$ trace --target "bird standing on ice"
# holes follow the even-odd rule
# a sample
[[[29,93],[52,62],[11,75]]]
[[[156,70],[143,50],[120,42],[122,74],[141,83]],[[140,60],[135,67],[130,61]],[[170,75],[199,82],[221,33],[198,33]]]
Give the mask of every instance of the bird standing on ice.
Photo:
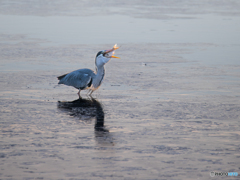
[[[119,48],[116,44],[115,44],[112,49],[108,50],[103,50],[98,52],[95,59],[96,71],[96,72],[90,69],[82,69],[76,70],[70,73],[62,75],[58,77],[57,77],[59,81],[58,84],[62,84],[75,87],[75,88],[79,90],[78,94],[80,99],[80,91],[83,90],[89,90],[90,97],[92,93],[99,88],[101,84],[104,77],[105,73],[104,65],[109,62],[112,58],[120,58],[115,56],[114,57],[115,50]]]

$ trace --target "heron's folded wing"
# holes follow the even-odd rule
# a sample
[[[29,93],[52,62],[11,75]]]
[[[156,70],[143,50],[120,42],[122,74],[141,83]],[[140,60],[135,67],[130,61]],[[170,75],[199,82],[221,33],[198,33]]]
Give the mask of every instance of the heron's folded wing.
[[[59,81],[59,84],[64,84],[70,86],[72,86],[78,89],[80,88],[83,89],[88,86],[92,79],[90,74],[86,71],[85,72],[83,68],[82,70],[80,70],[74,71],[68,74],[63,78]]]

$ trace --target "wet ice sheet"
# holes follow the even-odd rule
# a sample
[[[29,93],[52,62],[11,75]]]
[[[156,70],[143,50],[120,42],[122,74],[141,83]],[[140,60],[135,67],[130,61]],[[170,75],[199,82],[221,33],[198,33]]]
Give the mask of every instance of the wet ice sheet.
[[[199,14],[209,12],[215,14],[227,14],[232,16],[217,16],[218,21],[226,25],[233,25],[238,12],[238,2],[230,3],[223,1],[218,1],[218,5],[209,2],[169,1],[164,3],[164,7],[159,11],[160,4],[145,4],[133,7],[126,2],[118,5],[117,12],[124,12],[132,17],[147,17],[151,20],[130,18],[128,24],[139,25],[143,22],[148,22],[152,25],[151,17],[160,20],[167,28],[161,31],[166,39],[166,43],[154,38],[148,38],[156,33],[147,27],[144,32],[146,36],[142,44],[138,39],[140,33],[121,42],[122,47],[115,52],[121,59],[112,60],[106,67],[106,76],[102,86],[94,95],[96,101],[87,98],[83,92],[84,101],[74,101],[78,97],[74,88],[63,86],[57,86],[57,76],[71,71],[77,68],[88,67],[94,70],[94,61],[95,55],[99,50],[108,49],[115,43],[106,41],[115,37],[104,38],[100,37],[96,43],[79,43],[76,34],[70,34],[68,43],[61,33],[56,33],[55,40],[47,33],[36,36],[29,30],[16,33],[16,28],[8,35],[6,30],[1,34],[0,63],[1,74],[0,99],[1,124],[0,133],[0,177],[6,179],[143,179],[209,179],[211,171],[238,172],[239,155],[239,108],[240,68],[236,60],[238,58],[237,49],[239,43],[237,37],[237,28],[219,29],[219,32],[226,32],[223,39],[219,39],[222,33],[214,35],[214,30],[203,43],[198,35],[178,43],[171,36],[172,32],[179,39],[184,26],[174,26],[178,23],[188,19],[197,24],[201,19],[191,20]],[[20,1],[11,5],[7,2],[1,1],[5,6],[0,6],[2,15],[27,15],[17,20],[38,19],[49,20],[49,15],[60,16],[71,21],[66,15],[74,14],[81,17],[71,17],[75,19],[83,19],[82,14],[90,15],[97,10],[97,14],[103,15],[98,7],[102,2],[97,3],[92,10],[84,11],[77,11],[78,1],[71,1],[74,6],[68,5],[63,1],[51,4],[45,3],[41,5],[30,2]],[[220,55],[233,50],[229,47],[235,48],[228,61],[224,61],[226,57]],[[46,11],[46,6],[55,7],[55,11]],[[44,17],[28,17],[43,14],[48,15]],[[215,60],[219,55],[223,61]],[[84,8],[88,7],[94,4],[85,4]],[[180,15],[172,14],[174,12],[182,13]],[[120,13],[122,18],[128,18]],[[198,34],[197,28],[193,33]]]
[[[221,16],[206,14],[208,15],[192,15],[192,18],[187,19],[181,18],[173,20],[157,19],[135,18],[129,17],[125,15],[99,16],[91,16],[87,17],[75,16],[54,16],[46,17],[32,16],[0,15],[0,19],[2,26],[0,33],[14,34],[27,34],[29,37],[43,39],[47,40],[55,45],[64,44],[108,44],[114,42],[118,42],[119,44],[128,43],[210,43],[224,45],[228,44],[233,45],[239,44],[239,37],[238,33],[240,28],[239,21],[240,17],[237,16],[225,19],[225,16]]]
[[[95,94],[98,105],[82,105],[59,107],[58,101],[74,101],[77,97],[77,91],[73,88],[65,86],[57,86],[57,76],[73,69],[79,64],[77,60],[78,52],[68,54],[69,66],[54,70],[8,71],[2,72],[1,101],[1,158],[2,177],[23,178],[29,178],[33,177],[59,179],[75,178],[98,179],[131,179],[138,177],[145,179],[152,179],[161,177],[167,179],[186,179],[193,177],[207,179],[211,170],[235,171],[240,157],[238,144],[239,134],[239,66],[217,66],[201,65],[196,62],[189,62],[180,56],[190,50],[189,45],[147,44],[149,45],[124,45],[119,53],[120,60],[112,61],[106,65],[106,75],[103,85]],[[49,59],[49,63],[59,59],[57,67],[64,66],[66,57],[58,57],[64,48],[68,52],[73,48],[83,52],[79,46],[63,47],[56,47],[51,49],[52,54],[43,55],[46,49],[32,46],[33,51]],[[103,114],[100,129],[96,128],[99,113]],[[150,56],[141,53],[145,49],[154,50],[155,53]],[[86,58],[82,63],[87,67],[91,67],[93,63]],[[85,45],[86,49],[96,49],[95,45]],[[20,62],[28,64],[29,62],[23,57]],[[36,56],[35,64],[41,66]],[[13,55],[7,57],[14,62]],[[20,54],[27,53],[23,49]],[[205,47],[204,43],[197,46]],[[162,49],[158,53],[155,49]],[[31,56],[35,59],[34,52]],[[132,58],[135,53],[136,58]],[[128,61],[127,66],[124,61]],[[88,98],[87,102],[91,104]]]
[[[27,37],[33,39],[28,43],[33,43],[34,39],[40,41],[43,46],[56,46],[70,44],[112,44],[117,43],[121,44],[132,43],[202,43],[208,44],[212,46],[212,48],[197,49],[194,46],[194,50],[185,58],[211,64],[221,63],[222,64],[239,64],[240,49],[239,40],[240,39],[239,32],[240,26],[238,22],[240,21],[239,16],[234,16],[230,18],[223,16],[209,15],[191,15],[190,19],[181,18],[173,20],[157,19],[132,18],[127,16],[120,15],[104,16],[92,16],[88,17],[74,16],[54,16],[48,17],[0,15],[0,21],[3,27],[0,29],[1,37],[1,41],[5,42],[6,36],[11,38],[12,43],[16,43],[20,39],[27,35]],[[202,51],[205,50],[205,56],[202,56]],[[98,28],[103,26],[106,28]]]

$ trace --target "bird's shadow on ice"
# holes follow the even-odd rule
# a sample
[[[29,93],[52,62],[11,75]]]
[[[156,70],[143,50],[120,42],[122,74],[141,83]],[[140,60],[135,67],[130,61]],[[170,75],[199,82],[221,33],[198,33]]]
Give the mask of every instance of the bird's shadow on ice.
[[[92,118],[95,118],[95,123],[94,127],[95,133],[95,138],[99,144],[106,146],[104,145],[114,145],[113,141],[108,129],[104,126],[104,116],[105,114],[101,103],[97,100],[93,98],[87,99],[80,98],[73,101],[58,101],[58,109],[59,109],[63,112],[68,114],[73,117],[77,117],[79,120],[86,121],[92,120]]]

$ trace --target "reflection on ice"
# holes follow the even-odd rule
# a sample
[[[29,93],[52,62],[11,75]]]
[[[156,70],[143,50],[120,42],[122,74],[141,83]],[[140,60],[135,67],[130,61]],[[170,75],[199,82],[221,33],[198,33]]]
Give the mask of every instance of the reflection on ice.
[[[95,128],[95,138],[98,144],[103,145],[113,145],[113,141],[108,129],[104,127],[104,111],[100,102],[95,99],[91,98],[92,99],[87,99],[79,98],[79,99],[72,101],[62,101],[64,102],[59,101],[58,104],[58,108],[64,112],[67,112],[70,116],[77,117],[81,120],[86,121],[90,120],[95,117],[96,118],[95,123],[94,130]]]

